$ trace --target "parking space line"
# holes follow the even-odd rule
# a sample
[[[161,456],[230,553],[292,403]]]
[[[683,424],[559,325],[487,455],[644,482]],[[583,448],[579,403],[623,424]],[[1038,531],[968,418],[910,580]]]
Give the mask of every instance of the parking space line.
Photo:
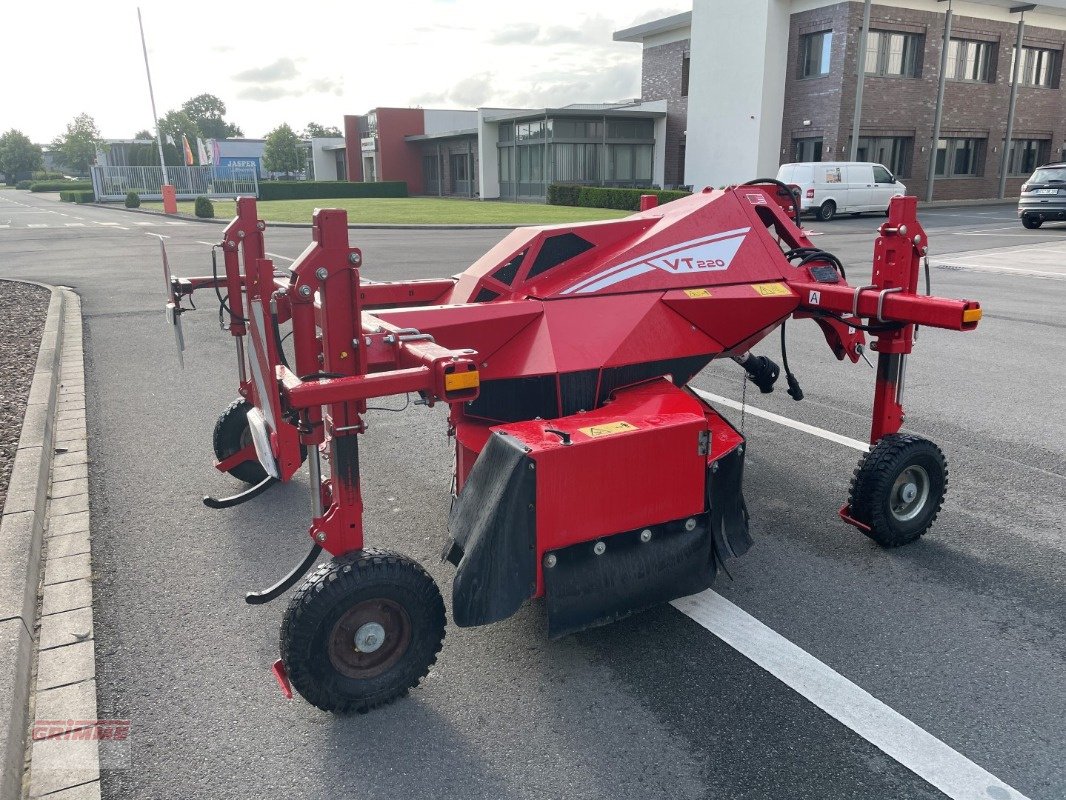
[[[860,451],[867,452],[870,448],[869,444],[843,435],[785,417],[750,405],[746,405],[719,395],[693,388],[694,392],[712,404],[723,405],[738,410],[742,410],[753,416],[762,418]]]
[[[712,590],[673,601],[673,606],[845,726],[954,800],[1028,800],[1025,796],[831,668]]]

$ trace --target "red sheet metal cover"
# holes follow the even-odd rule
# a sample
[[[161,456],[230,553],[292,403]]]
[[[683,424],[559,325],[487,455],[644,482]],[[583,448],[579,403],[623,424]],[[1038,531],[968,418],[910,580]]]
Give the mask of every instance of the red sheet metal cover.
[[[663,378],[618,392],[615,399],[598,410],[553,420],[537,420],[494,427],[515,437],[528,447],[537,471],[537,532],[538,554],[579,542],[701,513],[704,509],[706,455],[700,452],[708,427],[703,407],[695,398]]]

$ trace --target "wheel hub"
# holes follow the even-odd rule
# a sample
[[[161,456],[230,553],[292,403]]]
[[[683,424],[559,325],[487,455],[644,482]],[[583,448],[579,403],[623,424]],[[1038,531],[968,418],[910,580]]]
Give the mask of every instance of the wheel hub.
[[[359,602],[345,611],[334,625],[328,640],[329,658],[334,668],[347,677],[358,680],[370,679],[384,673],[400,660],[411,642],[412,624],[406,610],[398,603],[385,597]]]
[[[893,484],[890,500],[890,509],[894,518],[902,522],[910,521],[921,514],[925,508],[930,496],[931,481],[927,472],[922,466],[912,465],[902,471]]]

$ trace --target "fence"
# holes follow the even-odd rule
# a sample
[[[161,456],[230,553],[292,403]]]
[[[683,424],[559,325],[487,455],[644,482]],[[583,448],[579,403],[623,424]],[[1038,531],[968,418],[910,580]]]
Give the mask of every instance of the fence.
[[[167,167],[167,176],[171,184],[175,186],[178,199],[192,199],[198,196],[219,197],[258,196],[258,183],[255,169],[246,167],[204,165],[204,166]],[[96,199],[100,201],[122,201],[130,191],[136,192],[143,199],[160,199],[163,176],[161,167],[129,167],[93,166],[90,171]]]

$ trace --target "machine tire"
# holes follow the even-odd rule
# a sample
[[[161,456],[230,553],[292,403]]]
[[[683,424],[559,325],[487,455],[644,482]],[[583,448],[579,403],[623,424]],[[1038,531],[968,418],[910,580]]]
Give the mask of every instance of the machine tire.
[[[825,200],[817,210],[817,219],[820,221],[829,221],[833,219],[836,213],[837,207],[834,201],[830,200]]]
[[[425,677],[440,651],[445,633],[445,607],[434,580],[418,563],[400,554],[368,548],[322,563],[293,596],[285,612],[280,634],[280,653],[293,687],[309,702],[322,710],[338,713],[365,712],[405,695]],[[361,635],[365,640],[379,631],[382,638],[372,651],[362,651],[357,644]]]
[[[220,461],[239,451],[251,442],[247,415],[252,405],[245,399],[239,398],[231,403],[218,418],[213,431],[213,447],[216,458]],[[266,472],[258,460],[249,460],[233,467],[228,473],[239,480],[251,484],[257,484],[266,478]]]
[[[944,454],[934,443],[921,437],[904,434],[891,434],[880,439],[870,452],[861,458],[852,478],[848,501],[852,518],[868,526],[871,530],[862,532],[884,547],[895,547],[915,541],[929,529],[940,511],[947,487],[948,471]]]
[[[1043,223],[1043,220],[1039,218],[1035,218],[1031,216],[1022,216],[1021,221],[1024,228],[1029,229],[1039,229]]]

